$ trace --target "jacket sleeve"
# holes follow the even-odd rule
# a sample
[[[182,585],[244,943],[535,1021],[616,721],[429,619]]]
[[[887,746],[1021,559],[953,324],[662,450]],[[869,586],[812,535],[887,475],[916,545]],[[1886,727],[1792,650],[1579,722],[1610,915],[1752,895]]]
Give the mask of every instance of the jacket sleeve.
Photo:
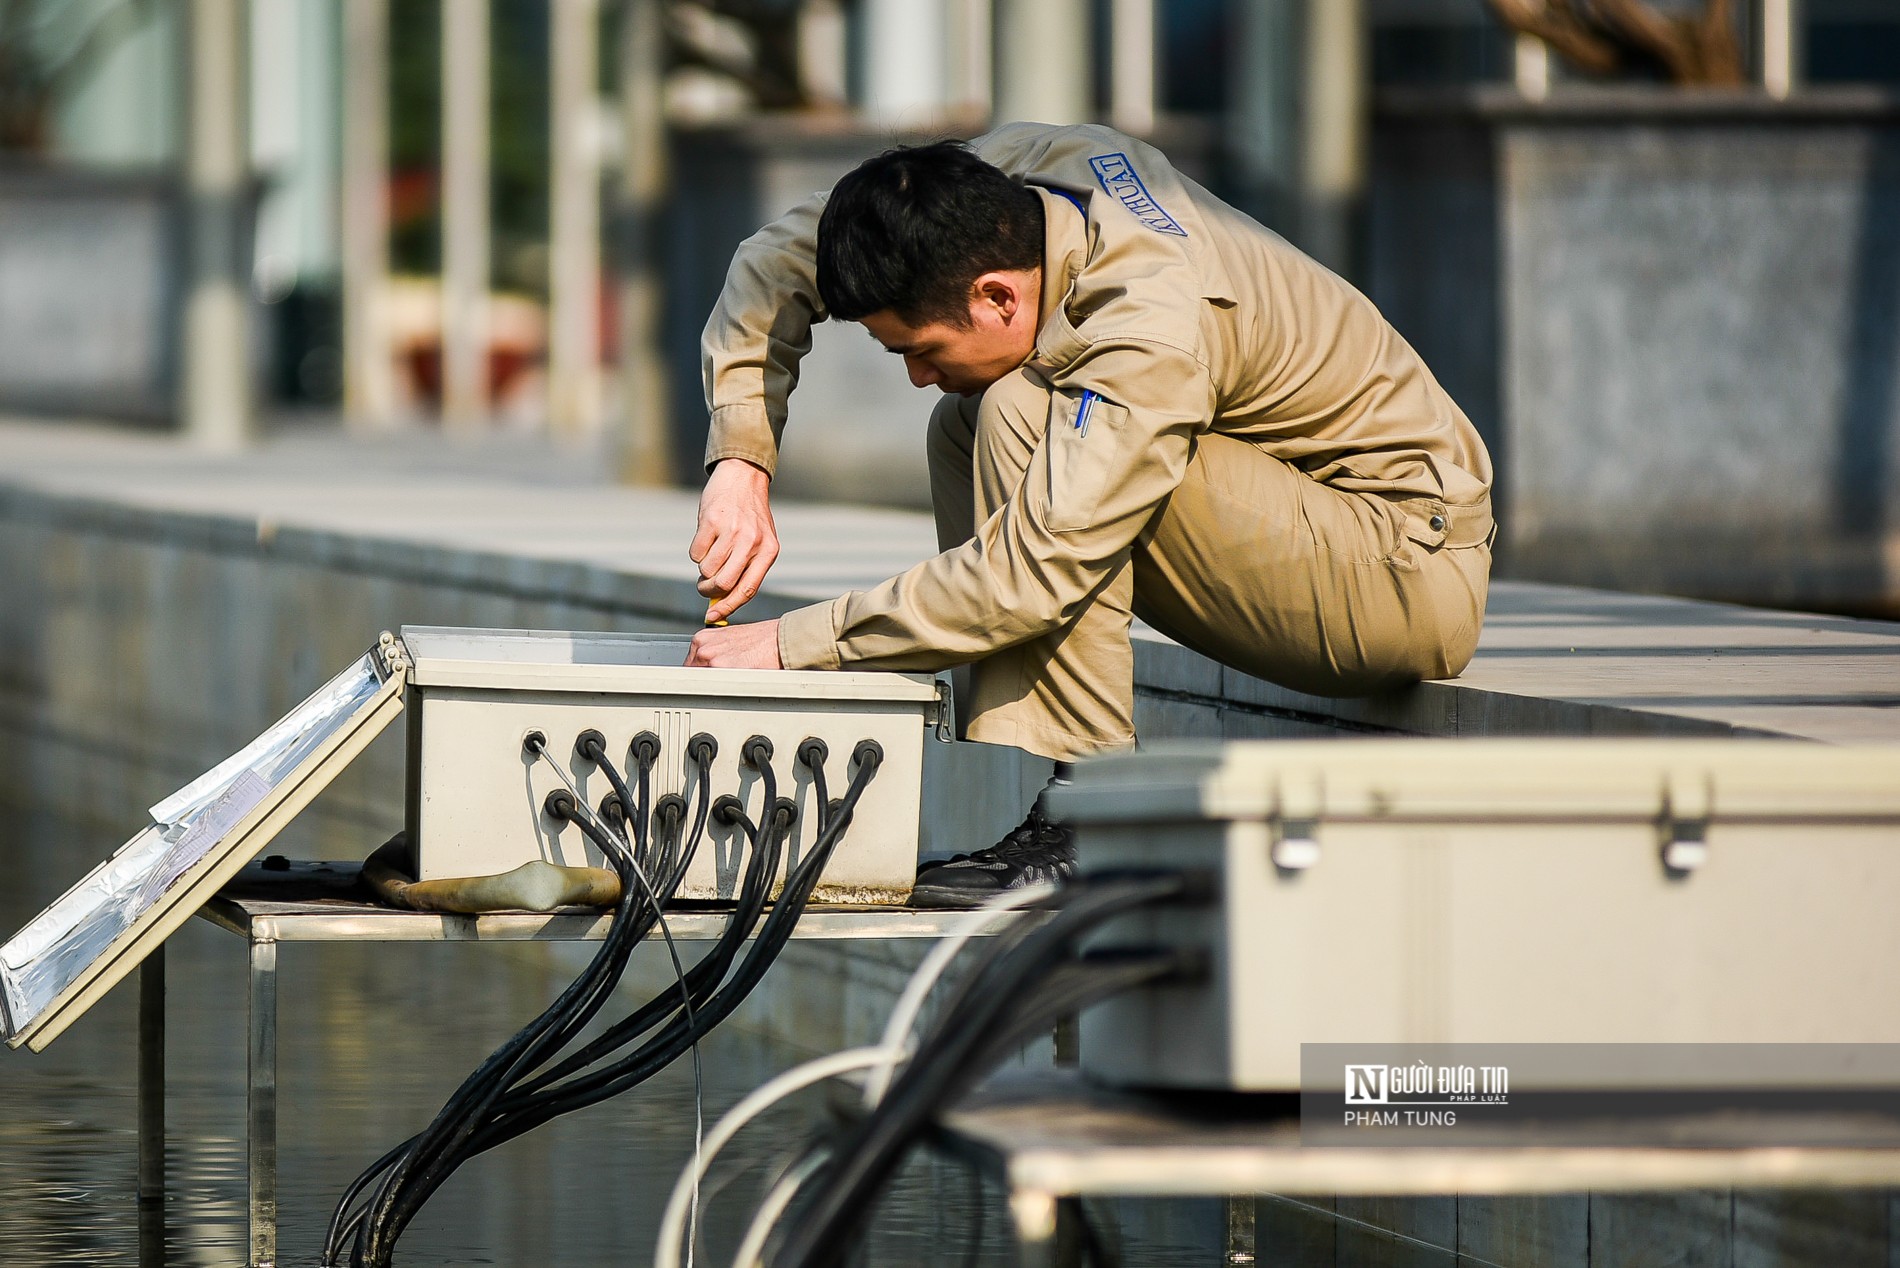
[[[811,347],[811,326],[827,318],[815,282],[816,230],[828,195],[813,196],[745,241],[735,252],[717,303],[702,333],[702,373],[711,426],[704,460],[708,469],[723,458],[739,457],[774,473],[790,395],[797,383],[799,362]]]
[[[780,620],[780,657],[787,668],[863,667],[930,671],[975,660],[1064,626],[1124,563],[1138,535],[1182,478],[1197,437],[1213,416],[1213,385],[1198,354],[1142,335],[1103,335],[1051,379],[1041,379],[1032,367],[1015,372],[1049,388],[1046,427],[1016,492],[962,545],[938,555],[873,589],[791,612]],[[1088,393],[1086,431],[1076,422]]]

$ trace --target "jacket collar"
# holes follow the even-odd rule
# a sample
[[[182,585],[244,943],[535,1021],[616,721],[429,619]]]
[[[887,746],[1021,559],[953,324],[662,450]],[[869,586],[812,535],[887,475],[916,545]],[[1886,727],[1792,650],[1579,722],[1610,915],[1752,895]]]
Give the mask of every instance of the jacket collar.
[[[1072,358],[1080,344],[1065,307],[1088,257],[1088,224],[1083,214],[1069,199],[1043,188],[1030,186],[1044,203],[1045,242],[1040,289],[1038,336],[1032,361],[1061,364]]]
[[[1043,202],[1045,233],[1038,324],[1039,331],[1047,326],[1051,317],[1063,307],[1086,260],[1088,251],[1087,224],[1080,210],[1066,198],[1046,189],[1031,187]]]

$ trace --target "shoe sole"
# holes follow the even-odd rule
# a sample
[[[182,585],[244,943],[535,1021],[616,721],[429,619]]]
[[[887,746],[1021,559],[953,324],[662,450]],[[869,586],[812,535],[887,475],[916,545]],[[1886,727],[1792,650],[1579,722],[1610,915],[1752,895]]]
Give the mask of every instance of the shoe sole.
[[[913,887],[907,905],[916,909],[949,910],[973,910],[1005,890],[974,892],[967,889],[924,885]]]

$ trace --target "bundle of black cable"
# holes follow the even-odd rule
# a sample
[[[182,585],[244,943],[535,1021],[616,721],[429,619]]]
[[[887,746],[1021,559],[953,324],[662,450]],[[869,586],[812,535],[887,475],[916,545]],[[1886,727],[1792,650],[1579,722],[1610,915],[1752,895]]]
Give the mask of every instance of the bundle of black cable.
[[[775,1268],[831,1268],[843,1264],[860,1238],[874,1204],[903,1157],[935,1117],[1011,1053],[1038,1034],[1048,1034],[1056,1022],[1116,993],[1165,980],[1182,980],[1205,972],[1201,956],[1176,949],[1130,949],[1080,954],[1076,940],[1104,921],[1143,905],[1204,900],[1206,885],[1198,878],[1171,874],[1082,879],[1063,887],[1060,910],[1042,924],[1018,928],[995,939],[982,959],[964,978],[881,1101],[833,1142],[830,1161],[803,1187],[807,1195],[786,1218],[787,1234],[768,1262]]]
[[[781,951],[883,756],[875,741],[862,741],[852,753],[856,772],[843,799],[828,802],[823,741],[806,739],[796,756],[810,771],[821,822],[814,843],[786,881],[762,929],[758,927],[797,808],[778,794],[770,740],[755,735],[742,746],[742,760],[760,772],[764,812],[755,826],[736,797],[726,794],[707,806],[716,742],[696,734],[686,746],[695,766],[696,811],[689,833],[687,800],[670,793],[649,807],[651,775],[660,753],[659,737],[644,732],[631,744],[637,778],[632,789],[608,758],[601,735],[590,730],[578,738],[575,752],[605,773],[613,792],[597,812],[564,789],[548,795],[544,809],[581,830],[621,876],[622,896],[600,950],[580,976],[547,1010],[505,1043],[465,1081],[426,1129],[378,1159],[346,1189],[331,1220],[321,1263],[332,1268],[348,1245],[351,1268],[388,1268],[397,1239],[425,1202],[464,1161],[562,1114],[591,1105],[636,1086],[688,1051],[743,1001]],[[684,877],[701,839],[709,815],[742,831],[750,855],[730,919],[709,955],[683,970],[664,922],[664,908]],[[673,953],[678,988],[657,996],[577,1051],[554,1060],[600,1010],[615,988],[632,950],[658,923]],[[597,1063],[659,1026],[658,1031],[627,1056],[605,1065]],[[560,773],[537,733],[529,735],[528,750]],[[758,936],[736,972],[727,972],[756,928]]]

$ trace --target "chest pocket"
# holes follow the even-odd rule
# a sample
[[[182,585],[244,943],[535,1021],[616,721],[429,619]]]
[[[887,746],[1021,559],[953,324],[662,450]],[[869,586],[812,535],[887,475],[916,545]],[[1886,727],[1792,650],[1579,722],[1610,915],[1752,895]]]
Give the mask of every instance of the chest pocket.
[[[1094,526],[1127,433],[1128,410],[1092,393],[1052,394],[1045,444],[1047,451],[1047,526],[1055,532],[1070,532]]]

